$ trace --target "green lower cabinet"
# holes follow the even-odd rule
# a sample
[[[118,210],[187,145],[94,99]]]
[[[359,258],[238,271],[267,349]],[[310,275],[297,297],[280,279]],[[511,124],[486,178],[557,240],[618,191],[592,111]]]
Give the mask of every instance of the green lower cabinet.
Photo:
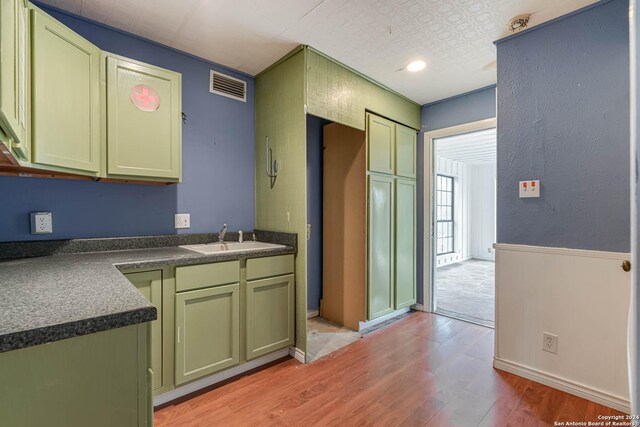
[[[416,229],[416,180],[396,178],[395,194],[396,198],[395,209],[396,238],[395,251],[395,309],[404,308],[416,303],[416,240],[417,236]]]
[[[147,345],[148,323],[124,327],[7,352],[0,354],[0,426],[23,427],[43,426],[60,427],[78,427],[153,426],[151,392],[148,386],[148,349]]]
[[[157,308],[157,319],[151,323],[151,349],[152,359],[151,366],[153,374],[153,389],[154,391],[164,386],[163,375],[163,337],[162,330],[163,312],[162,295],[163,291],[162,274],[162,270],[151,271],[135,273],[128,273],[124,276]]]
[[[394,308],[394,184],[394,177],[373,175],[368,176],[368,246],[367,263],[368,291],[367,318],[371,320],[392,312]]]
[[[294,274],[247,282],[246,289],[246,359],[249,360],[266,354],[279,349],[293,345],[295,340],[294,329],[295,320],[294,315],[295,305],[294,282]]]
[[[175,380],[177,385],[211,374],[239,363],[240,312],[239,301],[239,283],[179,293],[175,297],[176,323]]]

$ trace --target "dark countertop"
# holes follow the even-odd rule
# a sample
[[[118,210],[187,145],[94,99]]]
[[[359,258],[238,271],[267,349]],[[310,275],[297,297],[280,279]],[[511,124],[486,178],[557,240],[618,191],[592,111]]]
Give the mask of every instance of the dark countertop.
[[[204,255],[178,247],[167,247],[84,253],[73,253],[29,258],[0,262],[0,353],[63,339],[155,320],[157,316],[156,310],[119,271],[123,270],[196,264],[296,253],[294,247],[288,246],[284,248]]]

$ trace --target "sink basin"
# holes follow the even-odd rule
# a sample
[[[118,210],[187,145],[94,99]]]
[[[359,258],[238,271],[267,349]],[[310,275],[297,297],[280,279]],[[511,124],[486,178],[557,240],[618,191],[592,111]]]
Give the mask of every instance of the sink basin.
[[[243,243],[235,242],[229,242],[219,243],[217,242],[208,244],[190,245],[184,245],[179,247],[203,254],[211,254],[223,252],[228,253],[248,251],[259,250],[266,250],[287,247],[283,245],[261,242],[248,241]]]

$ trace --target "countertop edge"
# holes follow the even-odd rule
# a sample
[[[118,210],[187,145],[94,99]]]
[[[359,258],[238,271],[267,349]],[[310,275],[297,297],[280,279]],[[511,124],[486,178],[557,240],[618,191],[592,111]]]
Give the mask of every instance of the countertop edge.
[[[157,319],[157,309],[151,305],[121,312],[56,324],[10,332],[0,335],[0,353],[26,348],[71,338],[152,321]],[[103,262],[117,269],[119,273],[156,268],[172,267],[203,264],[293,254],[297,252],[295,247],[288,246],[281,248],[231,253],[221,253],[205,255],[194,252],[192,256],[188,255],[176,258],[168,257],[160,257],[156,259],[149,259],[118,262]],[[37,258],[29,258],[30,262],[37,262]],[[54,255],[51,257],[56,257],[64,255]]]

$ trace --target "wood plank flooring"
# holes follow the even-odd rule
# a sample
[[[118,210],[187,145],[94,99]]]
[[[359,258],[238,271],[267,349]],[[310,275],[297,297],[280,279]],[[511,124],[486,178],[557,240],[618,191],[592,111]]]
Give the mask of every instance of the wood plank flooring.
[[[597,421],[597,415],[622,415],[617,411],[502,371],[492,369],[493,343],[493,330],[480,326],[426,313],[417,312],[307,366],[290,359],[173,406],[155,412],[155,426],[471,426],[540,426],[553,425],[554,421]]]

